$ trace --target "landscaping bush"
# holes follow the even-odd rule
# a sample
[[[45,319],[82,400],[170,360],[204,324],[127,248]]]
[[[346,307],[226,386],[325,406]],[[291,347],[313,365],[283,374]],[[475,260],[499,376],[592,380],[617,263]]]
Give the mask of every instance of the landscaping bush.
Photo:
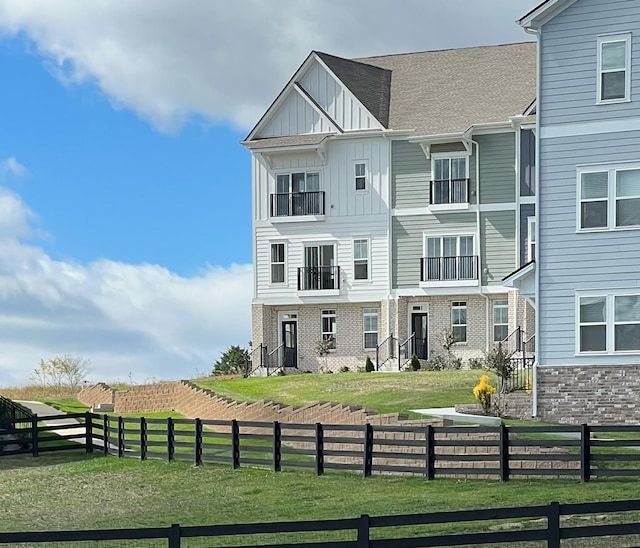
[[[474,397],[476,398],[481,405],[485,414],[489,414],[491,410],[491,395],[495,393],[496,389],[490,384],[488,375],[482,375],[478,384],[473,390]]]
[[[417,371],[421,369],[421,364],[416,354],[413,354],[411,360],[409,364],[412,371]]]
[[[366,357],[365,366],[365,372],[373,372],[375,369],[375,367],[370,357],[368,356]]]

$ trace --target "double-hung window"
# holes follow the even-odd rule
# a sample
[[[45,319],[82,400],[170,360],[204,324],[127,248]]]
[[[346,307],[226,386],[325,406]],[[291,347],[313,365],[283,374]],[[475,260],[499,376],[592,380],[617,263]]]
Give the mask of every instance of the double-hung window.
[[[609,293],[600,295],[578,295],[578,334],[577,349],[578,353],[599,353],[640,352],[640,294],[626,294]]]
[[[285,243],[271,243],[271,284],[280,284],[285,283]]]
[[[272,217],[307,215],[319,215],[324,214],[324,200],[320,188],[320,172],[299,172],[297,173],[285,173],[276,175],[276,193],[272,198]]]
[[[378,342],[378,320],[379,310],[375,308],[363,308],[363,348],[366,350],[376,349]]]
[[[354,251],[354,280],[369,280],[369,239],[357,239],[353,241]]]
[[[578,194],[579,200],[578,223],[578,229],[582,231],[597,230],[613,230],[631,227],[640,227],[640,164],[626,167],[606,168],[579,168],[578,173]]]
[[[455,204],[468,203],[469,199],[467,167],[467,156],[463,157],[442,157],[433,159],[432,168],[433,176],[431,196],[431,203],[435,205],[444,204]]]
[[[630,100],[631,70],[631,34],[622,34],[598,37],[598,94],[597,103],[620,102]]]
[[[452,329],[456,342],[467,342],[467,302],[452,302],[451,309],[451,319]]]
[[[336,318],[337,320],[336,310],[322,310],[321,316],[322,328],[322,341],[327,344],[328,348],[332,349],[336,349],[336,341],[337,327]]]
[[[506,339],[508,335],[508,300],[497,300],[493,302],[493,338],[494,342],[500,342]]]
[[[354,165],[354,171],[355,191],[363,191],[367,189],[367,162],[363,161],[357,161]]]
[[[423,273],[423,281],[477,280],[477,260],[474,254],[474,236],[426,236],[426,249],[427,253],[426,264]]]

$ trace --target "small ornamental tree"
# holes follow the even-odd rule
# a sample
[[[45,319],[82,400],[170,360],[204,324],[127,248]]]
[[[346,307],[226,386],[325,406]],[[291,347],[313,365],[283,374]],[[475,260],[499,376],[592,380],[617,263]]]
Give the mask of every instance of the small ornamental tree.
[[[223,375],[243,373],[247,370],[250,365],[250,358],[247,350],[239,346],[231,346],[222,353],[219,360],[213,365],[213,375]]]
[[[478,384],[473,390],[474,397],[476,398],[481,405],[485,414],[489,414],[491,410],[491,395],[495,393],[496,389],[490,384],[488,375],[482,375]]]
[[[365,372],[373,372],[375,368],[373,363],[370,357],[367,355],[365,363]]]

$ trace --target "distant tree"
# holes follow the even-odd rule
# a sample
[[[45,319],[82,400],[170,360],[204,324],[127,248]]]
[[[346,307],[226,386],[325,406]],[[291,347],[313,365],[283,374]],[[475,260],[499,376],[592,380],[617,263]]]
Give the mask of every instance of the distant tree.
[[[219,359],[213,366],[213,375],[219,375],[245,373],[250,366],[250,356],[248,350],[245,349],[239,346],[231,346],[222,353]]]
[[[56,356],[47,360],[41,359],[38,367],[33,372],[30,379],[44,388],[52,388],[60,393],[67,389],[74,391],[79,389],[91,370],[89,360],[78,356],[64,355],[66,356]]]

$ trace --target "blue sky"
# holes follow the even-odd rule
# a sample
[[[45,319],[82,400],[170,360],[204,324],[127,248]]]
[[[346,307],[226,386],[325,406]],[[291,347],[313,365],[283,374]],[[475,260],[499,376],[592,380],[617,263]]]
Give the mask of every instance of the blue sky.
[[[312,49],[350,57],[530,40],[513,21],[536,4],[535,0],[403,0],[401,11],[396,0],[281,0],[277,3],[254,0],[203,2],[196,0],[113,0],[107,2],[71,0],[0,0],[0,266],[0,385],[25,383],[39,360],[70,353],[91,361],[93,380],[183,378],[208,372],[222,350],[232,344],[246,345],[250,337],[251,269],[251,179],[249,154],[239,143]]]

